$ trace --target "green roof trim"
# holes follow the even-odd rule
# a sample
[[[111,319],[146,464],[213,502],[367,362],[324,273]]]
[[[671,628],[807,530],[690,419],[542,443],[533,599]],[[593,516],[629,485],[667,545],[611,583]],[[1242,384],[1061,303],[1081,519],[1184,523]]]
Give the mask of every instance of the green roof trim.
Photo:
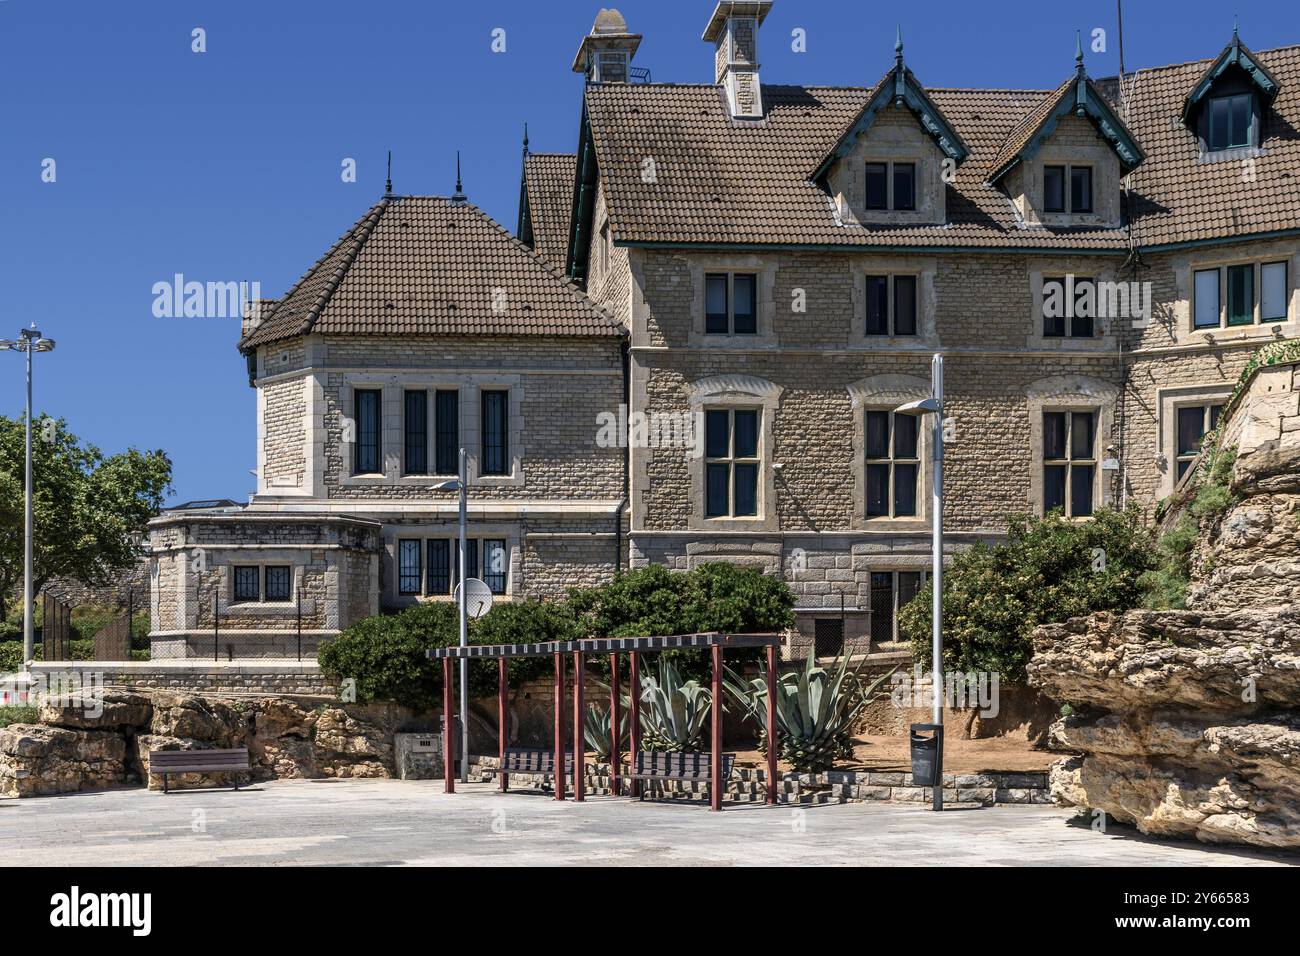
[[[1280,89],[1280,84],[1256,56],[1240,39],[1235,28],[1232,39],[1202,76],[1185,101],[1182,119],[1187,121],[1196,107],[1206,96],[1223,73],[1235,66],[1244,70],[1261,95],[1271,102]]]
[[[1129,173],[1144,161],[1146,156],[1140,145],[1087,76],[1080,72],[1076,81],[1070,82],[1062,91],[1057,100],[1034,133],[1020,150],[994,170],[989,177],[989,182],[995,182],[1017,165],[1032,157],[1055,130],[1061,119],[1071,113],[1089,118],[1101,136],[1113,148],[1120,160],[1122,174]]]
[[[809,178],[816,180],[824,176],[831,166],[850,152],[858,135],[868,130],[874,121],[877,112],[888,104],[905,105],[913,113],[924,130],[934,141],[945,157],[953,159],[959,166],[969,156],[969,149],[940,110],[930,99],[912,72],[902,64],[900,55],[899,62],[877,85],[867,104]]]

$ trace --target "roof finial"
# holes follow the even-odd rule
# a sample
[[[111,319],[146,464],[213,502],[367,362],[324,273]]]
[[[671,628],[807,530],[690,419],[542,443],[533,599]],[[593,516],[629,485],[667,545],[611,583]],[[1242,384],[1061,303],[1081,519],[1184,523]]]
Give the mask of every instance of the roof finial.
[[[895,47],[896,63],[901,65],[903,57],[903,42],[901,34],[901,23],[896,26],[896,40]]]
[[[455,191],[452,197],[452,202],[466,202],[466,197],[463,191],[461,172],[460,152],[457,150],[456,158],[457,174]]]
[[[389,149],[387,156],[387,173],[385,195],[392,195],[391,162],[391,149]]]
[[[1075,58],[1077,71],[1081,74],[1084,72],[1083,59],[1083,53],[1081,44],[1080,31],[1076,30],[1076,43]]]
[[[529,146],[528,125],[526,121],[524,124],[523,147],[523,153],[526,157],[529,153]]]
[[[1238,38],[1238,16],[1234,13],[1234,19],[1233,34],[1234,40]]]

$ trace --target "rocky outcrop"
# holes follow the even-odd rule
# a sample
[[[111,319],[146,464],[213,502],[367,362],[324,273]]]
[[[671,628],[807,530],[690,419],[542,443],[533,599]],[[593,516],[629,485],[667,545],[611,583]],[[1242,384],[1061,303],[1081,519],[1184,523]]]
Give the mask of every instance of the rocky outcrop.
[[[150,778],[148,767],[150,751],[248,747],[252,771],[237,775],[173,775],[171,787],[214,787],[265,779],[335,777],[396,777],[393,736],[402,726],[427,726],[406,708],[382,704],[362,705],[278,697],[218,698],[187,694],[146,694],[107,690],[97,695],[73,696],[39,708],[40,725],[15,725],[0,731],[0,795],[29,796],[144,783],[161,789],[161,778]]]
[[[1058,803],[1103,811],[1150,834],[1273,847],[1300,848],[1300,567],[1300,450],[1267,442],[1237,460],[1229,487],[1235,498],[1221,517],[1204,531],[1195,549],[1188,610],[1095,615],[1037,629],[1034,636],[1035,654],[1028,668],[1030,683],[1074,711],[1051,725],[1050,745],[1080,754],[1056,765],[1051,776],[1051,794]]]

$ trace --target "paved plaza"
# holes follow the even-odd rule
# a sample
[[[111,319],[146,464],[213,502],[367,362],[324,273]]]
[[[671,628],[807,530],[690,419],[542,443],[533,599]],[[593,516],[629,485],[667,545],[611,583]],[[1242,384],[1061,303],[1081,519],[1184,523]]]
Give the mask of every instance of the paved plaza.
[[[715,814],[696,804],[641,802],[598,795],[579,805],[525,792],[499,795],[492,784],[472,783],[453,795],[443,794],[441,781],[344,780],[267,782],[239,792],[208,790],[161,793],[136,789],[0,801],[0,842],[7,865],[633,865],[1084,865],[1297,865],[1299,856],[1153,840],[1113,823],[1104,834],[1072,822],[1069,811],[1047,806],[952,809],[938,815],[923,807],[885,804],[826,805],[802,808],[735,805]]]

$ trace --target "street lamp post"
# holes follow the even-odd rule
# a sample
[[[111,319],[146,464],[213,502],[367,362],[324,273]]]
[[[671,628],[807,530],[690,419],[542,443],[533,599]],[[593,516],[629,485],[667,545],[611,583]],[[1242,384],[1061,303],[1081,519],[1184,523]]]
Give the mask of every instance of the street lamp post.
[[[933,479],[932,486],[932,564],[931,577],[932,599],[932,721],[940,738],[936,746],[935,784],[933,788],[933,806],[937,810],[942,808],[942,740],[941,736],[943,700],[942,659],[943,507],[943,355],[936,352],[932,360],[931,397],[905,404],[894,410],[899,413],[922,415],[931,414]]]
[[[34,324],[28,329],[20,330],[20,338],[16,340],[0,340],[0,350],[11,350],[26,353],[26,420],[25,443],[25,522],[24,557],[24,666],[34,658],[33,581],[33,519],[32,412],[33,393],[32,380],[32,356],[34,352],[51,352],[55,346],[54,340],[43,337]]]
[[[465,583],[467,576],[467,469],[465,448],[460,448],[457,479],[445,481],[433,486],[432,490],[457,491],[459,508],[458,588],[459,644],[462,648],[467,646],[467,616],[466,609],[467,589]],[[459,663],[461,742],[461,759],[460,782],[468,783],[468,727],[467,718],[468,700],[467,677],[467,660],[462,657]],[[444,720],[451,720],[451,715],[444,714]],[[455,729],[449,728],[448,740]]]

